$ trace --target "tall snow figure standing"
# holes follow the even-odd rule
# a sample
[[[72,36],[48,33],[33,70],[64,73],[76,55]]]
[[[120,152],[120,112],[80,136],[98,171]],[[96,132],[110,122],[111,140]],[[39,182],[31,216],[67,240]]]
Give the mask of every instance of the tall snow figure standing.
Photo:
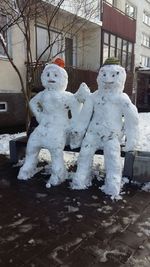
[[[101,68],[97,77],[98,89],[95,93],[91,94],[84,104],[83,110],[80,116],[80,121],[72,135],[77,136],[76,140],[82,139],[83,135],[85,132],[86,127],[88,127],[87,131],[82,143],[80,154],[79,154],[77,171],[73,179],[72,184],[72,189],[83,189],[88,187],[91,183],[91,175],[92,161],[96,150],[103,147],[104,149],[104,157],[106,174],[105,183],[102,189],[105,193],[114,197],[119,195],[120,191],[122,172],[120,153],[120,145],[123,133],[122,134],[123,122],[123,116],[124,118],[124,126],[126,138],[126,152],[134,149],[137,143],[139,130],[138,129],[138,113],[136,108],[132,103],[127,95],[123,91],[126,78],[126,73],[124,68],[119,65],[119,61],[115,58],[108,58]]]
[[[41,80],[45,90],[39,93],[31,99],[30,103],[30,107],[37,120],[39,124],[30,136],[27,145],[25,162],[20,171],[18,175],[18,179],[26,180],[33,176],[35,172],[35,168],[37,164],[38,160],[38,155],[41,148],[45,148],[49,150],[51,154],[52,166],[52,173],[50,178],[47,183],[47,187],[59,184],[64,181],[66,175],[63,157],[63,152],[66,141],[67,135],[72,124],[78,112],[78,107],[77,100],[72,93],[65,92],[68,82],[68,77],[67,73],[63,67],[63,61],[57,58],[54,65],[54,63],[46,65],[41,76]],[[71,121],[68,117],[68,112],[70,109],[72,116]]]

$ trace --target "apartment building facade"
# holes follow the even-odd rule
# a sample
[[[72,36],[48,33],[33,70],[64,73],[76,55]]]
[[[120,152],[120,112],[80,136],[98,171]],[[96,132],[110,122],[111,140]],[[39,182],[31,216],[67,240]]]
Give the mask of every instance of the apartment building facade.
[[[139,110],[140,111],[150,111],[150,0],[145,0],[141,1],[139,0],[136,0],[129,2],[132,7],[133,13],[137,18],[137,29],[136,33],[135,54],[135,60],[136,80],[136,103]]]
[[[133,89],[134,67],[134,47],[136,39],[136,20],[133,18],[125,14],[125,1],[120,1],[114,0],[116,1],[111,1],[103,2],[102,19],[102,25],[101,48],[101,65],[107,57],[115,56],[119,58],[121,65],[125,68],[127,73],[127,77],[125,87],[125,91],[133,101]]]
[[[149,52],[148,43],[143,35],[143,41],[146,45],[142,44],[142,33],[148,34],[149,24],[148,13],[150,1],[146,0],[142,1],[143,9],[146,15],[142,15],[141,1],[135,0],[128,1],[126,0],[106,0],[108,1],[97,0],[93,1],[89,0],[89,4],[86,8],[86,17],[81,7],[76,17],[79,18],[69,30],[64,31],[65,27],[69,24],[69,19],[74,18],[75,13],[75,9],[72,4],[73,2],[84,3],[84,1],[71,1],[65,0],[57,15],[57,20],[49,26],[49,33],[53,42],[58,35],[59,38],[51,50],[51,57],[57,54],[60,47],[64,49],[59,54],[66,62],[66,66],[69,76],[69,81],[68,90],[75,92],[80,83],[84,80],[93,91],[97,88],[96,79],[97,73],[99,68],[107,57],[116,56],[120,59],[121,63],[125,68],[127,72],[127,78],[125,91],[130,97],[134,101],[136,95],[133,84],[135,66],[139,66],[140,62],[150,62],[143,59],[149,56]],[[12,126],[19,124],[24,123],[26,115],[25,110],[25,103],[18,77],[15,71],[0,45],[0,127],[4,127],[8,125]],[[7,32],[2,35],[7,38],[7,42],[8,50],[14,62],[18,66],[25,84],[26,82],[27,65],[24,63],[27,61],[26,54],[26,44],[23,35],[16,25]],[[30,20],[31,42],[32,54],[33,60],[29,67],[32,72],[39,56],[45,48],[47,44],[48,35],[47,26],[43,17],[37,17],[36,20]],[[40,59],[37,70],[34,73],[32,84],[36,92],[41,89],[40,74],[47,59],[50,51],[47,49]],[[140,20],[144,27],[139,32],[139,13],[141,17]],[[1,11],[1,22],[3,23],[6,18]],[[88,15],[93,7],[96,7],[90,18]],[[61,1],[54,0],[55,5]],[[51,0],[49,6],[51,6],[53,0]]]
[[[127,15],[131,17],[136,20],[136,38],[134,48],[134,79],[133,96],[135,96],[135,101],[139,111],[150,111],[150,0],[127,0],[125,1],[117,1],[120,2],[121,2],[120,9]],[[116,1],[112,1],[115,6],[118,2]]]
[[[150,0],[128,0],[122,1],[114,0],[110,0],[106,2],[109,2],[113,8],[117,8],[128,16],[132,21],[122,20],[123,17],[115,18],[114,14],[110,17],[110,11],[106,11],[106,19],[105,17],[106,25],[103,19],[103,24],[102,29],[106,27],[106,31],[110,32],[111,36],[105,33],[102,33],[103,52],[101,54],[101,59],[102,61],[107,57],[108,53],[108,40],[109,38],[110,55],[114,54],[115,49],[117,57],[121,57],[118,53],[122,54],[121,64],[126,68],[127,72],[127,76],[126,91],[137,106],[139,111],[150,111]],[[119,38],[119,37],[123,38],[123,43]],[[115,19],[115,23],[112,23],[113,19]],[[118,49],[122,47],[122,52]],[[106,55],[104,54],[106,49]]]
[[[69,1],[52,0],[48,1],[41,1],[41,6],[44,2],[45,17],[44,13],[29,20],[30,36],[30,46],[32,57],[32,62],[30,59],[30,64],[27,64],[27,43],[21,29],[22,24],[19,26],[16,24],[8,29],[3,25],[7,25],[7,15],[1,8],[0,13],[0,34],[6,43],[9,56],[17,67],[19,71],[25,86],[27,85],[27,73],[29,70],[34,71],[34,80],[29,82],[35,83],[34,87],[38,86],[37,90],[40,90],[40,74],[46,62],[51,62],[55,56],[61,57],[65,60],[67,70],[69,73],[69,86],[68,90],[75,91],[80,82],[85,78],[89,82],[89,86],[96,86],[96,74],[100,65],[100,53],[101,25],[99,7],[99,1],[96,0],[92,2],[92,8],[90,0],[88,5],[84,6],[84,1],[81,1],[81,5],[76,6],[76,1]],[[26,106],[24,97],[22,93],[22,89],[18,75],[16,71],[10,63],[8,56],[5,52],[1,43],[0,44],[0,128],[4,128],[8,126],[12,127],[16,125],[25,124],[26,118]],[[36,71],[34,68],[39,56],[40,57]],[[46,48],[49,40],[51,44],[47,50]],[[79,83],[75,83],[75,77],[78,82]],[[52,23],[46,23],[47,21]]]

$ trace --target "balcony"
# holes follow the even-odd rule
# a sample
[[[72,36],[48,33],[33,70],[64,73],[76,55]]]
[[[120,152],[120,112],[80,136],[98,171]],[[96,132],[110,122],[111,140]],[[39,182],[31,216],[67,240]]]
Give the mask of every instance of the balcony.
[[[66,70],[68,74],[68,84],[67,91],[69,91],[73,93],[76,92],[82,82],[85,82],[90,88],[92,92],[96,90],[97,88],[96,78],[98,73],[90,70],[86,70],[73,67],[66,67]],[[43,90],[43,88],[41,82],[41,74],[45,65],[45,62],[40,62],[36,67],[36,63],[33,63],[29,65],[26,65],[28,69],[28,73],[30,74],[31,80],[30,78],[30,83],[29,85],[31,93],[36,93],[42,90]]]
[[[131,42],[135,43],[136,39],[136,21],[134,18],[130,17],[120,10],[114,7],[108,3],[104,1],[103,0],[103,4],[102,21],[102,29],[109,32],[116,34],[116,35],[125,39]]]

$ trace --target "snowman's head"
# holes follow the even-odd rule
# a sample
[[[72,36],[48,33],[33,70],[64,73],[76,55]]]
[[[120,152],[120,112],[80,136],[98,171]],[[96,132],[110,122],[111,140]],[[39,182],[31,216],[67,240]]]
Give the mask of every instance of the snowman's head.
[[[124,68],[111,59],[105,61],[111,64],[105,64],[101,67],[97,78],[98,88],[100,90],[104,90],[102,91],[117,93],[117,92],[121,92],[124,90],[124,86],[126,78],[126,73]]]
[[[64,91],[66,90],[68,82],[68,75],[65,69],[59,66],[54,63],[50,64],[47,64],[43,71],[41,76],[41,80],[43,87],[49,89],[49,90]]]

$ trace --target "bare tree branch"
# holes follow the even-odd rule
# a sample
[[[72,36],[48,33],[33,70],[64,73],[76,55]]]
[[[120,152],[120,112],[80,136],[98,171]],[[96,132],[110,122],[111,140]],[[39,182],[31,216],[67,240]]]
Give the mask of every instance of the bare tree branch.
[[[63,0],[16,0],[16,5],[15,7],[12,0],[0,0],[0,14],[7,16],[7,21],[4,25],[0,25],[0,33],[3,37],[4,31],[9,30],[7,29],[13,30],[14,26],[21,32],[24,37],[24,44],[26,48],[26,83],[24,82],[24,78],[22,74],[9,53],[7,48],[0,37],[0,42],[8,59],[16,72],[20,81],[22,91],[27,102],[30,98],[31,84],[33,77],[35,71],[39,63],[42,59],[44,55],[47,55],[47,60],[51,60],[55,57],[65,52],[67,48],[64,44],[66,36],[70,36],[72,38],[78,35],[78,34],[85,26],[97,11],[98,5],[94,4],[99,2],[99,0],[75,0],[71,1]],[[42,23],[47,31],[47,43],[36,59],[36,63],[34,67],[32,74],[30,70],[32,68],[28,68],[28,66],[32,65],[35,60],[35,50],[33,48],[33,33],[32,24],[36,30],[36,28],[39,23]],[[53,49],[56,44],[58,48],[54,55]],[[54,35],[52,30],[56,30]]]

